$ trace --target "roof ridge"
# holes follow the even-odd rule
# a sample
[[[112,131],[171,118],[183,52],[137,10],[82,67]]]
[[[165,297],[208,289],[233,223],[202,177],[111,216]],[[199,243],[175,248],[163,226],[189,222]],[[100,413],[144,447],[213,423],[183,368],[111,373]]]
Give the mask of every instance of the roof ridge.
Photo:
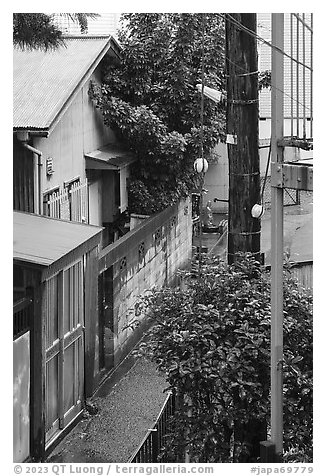
[[[63,33],[62,38],[67,39],[93,39],[100,38],[98,39],[107,38],[112,38],[114,37],[110,34],[64,34]]]

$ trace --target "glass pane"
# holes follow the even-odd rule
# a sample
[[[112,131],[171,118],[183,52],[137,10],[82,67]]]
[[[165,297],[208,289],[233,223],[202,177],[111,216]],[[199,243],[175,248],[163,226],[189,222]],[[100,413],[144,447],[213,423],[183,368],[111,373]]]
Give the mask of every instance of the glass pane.
[[[47,393],[46,398],[46,428],[50,429],[55,421],[58,419],[58,356],[54,356],[46,365],[46,389]]]
[[[77,342],[78,342],[78,399],[81,400],[82,398],[84,386],[84,374],[83,359],[84,355],[83,350],[83,337],[79,338]]]
[[[74,405],[74,389],[75,373],[75,369],[74,362],[75,364],[74,351],[75,343],[69,346],[64,352],[64,414]]]
[[[58,337],[58,293],[57,277],[56,276],[47,281],[47,294],[46,292],[47,299],[47,303],[46,307],[47,311],[46,326],[46,345],[48,349]]]
[[[83,322],[82,309],[82,266],[80,261],[73,266],[64,272],[64,334],[77,327],[77,324]]]
[[[66,334],[70,329],[70,269],[64,271],[64,309],[63,324],[64,334]]]

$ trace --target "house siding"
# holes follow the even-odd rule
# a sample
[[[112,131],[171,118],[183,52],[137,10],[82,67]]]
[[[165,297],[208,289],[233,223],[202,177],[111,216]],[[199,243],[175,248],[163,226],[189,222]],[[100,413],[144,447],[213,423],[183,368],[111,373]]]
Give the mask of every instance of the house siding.
[[[88,95],[88,91],[89,83],[87,83],[78,94],[73,102],[49,136],[48,138],[38,137],[34,139],[34,146],[42,151],[44,163],[48,157],[52,157],[54,172],[51,176],[47,176],[45,166],[42,167],[42,192],[44,193],[58,187],[62,187],[64,182],[79,177],[83,183],[86,177],[84,154],[102,146],[110,142],[114,141],[114,134],[109,128],[105,126],[98,110],[96,109]],[[98,68],[92,77],[94,81],[99,81],[100,72]]]

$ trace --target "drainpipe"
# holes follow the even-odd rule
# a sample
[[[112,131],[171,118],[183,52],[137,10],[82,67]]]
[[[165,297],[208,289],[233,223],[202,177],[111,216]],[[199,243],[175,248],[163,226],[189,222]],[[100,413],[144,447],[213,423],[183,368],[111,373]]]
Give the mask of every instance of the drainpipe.
[[[42,215],[42,199],[41,178],[41,168],[43,164],[42,163],[42,152],[39,150],[28,144],[24,141],[21,142],[21,143],[23,147],[29,150],[38,156],[37,167],[37,177],[38,197],[38,214]]]

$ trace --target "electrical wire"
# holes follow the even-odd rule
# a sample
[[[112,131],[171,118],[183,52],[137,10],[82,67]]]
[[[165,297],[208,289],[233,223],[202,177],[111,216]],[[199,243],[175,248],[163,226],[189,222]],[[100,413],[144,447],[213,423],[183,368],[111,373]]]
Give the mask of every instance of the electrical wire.
[[[293,97],[288,93],[287,93],[283,90],[273,85],[270,86],[273,88],[279,91],[286,96],[296,103],[303,107],[308,111],[311,112],[311,108],[307,107],[309,106],[304,106],[301,102]],[[235,63],[231,60],[224,54],[225,60],[227,60],[227,61],[246,73],[247,75],[257,73],[255,72],[252,73],[247,71],[247,70],[240,66]]]
[[[312,33],[310,34],[313,34],[313,30],[312,27],[311,27],[301,18],[299,14],[293,13],[290,14],[295,17],[299,21]]]
[[[293,57],[280,48],[274,45],[260,36],[255,32],[246,27],[240,22],[232,17],[230,14],[226,13],[225,15],[224,13],[224,18],[237,27],[272,48],[276,50],[296,63],[311,71],[313,71],[311,67],[303,63],[297,59]],[[216,14],[220,16],[222,15],[218,14]]]

